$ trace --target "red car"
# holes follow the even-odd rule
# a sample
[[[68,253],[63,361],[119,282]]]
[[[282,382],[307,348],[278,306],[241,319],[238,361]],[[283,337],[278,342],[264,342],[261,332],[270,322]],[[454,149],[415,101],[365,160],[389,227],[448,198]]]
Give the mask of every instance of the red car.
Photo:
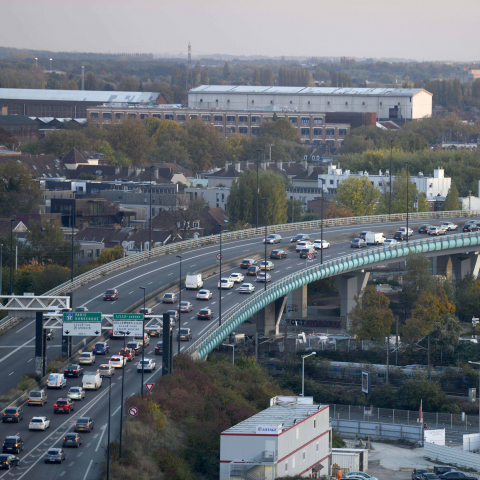
[[[54,405],[54,413],[65,412],[69,414],[70,414],[70,412],[74,410],[74,402],[69,398],[59,398]]]
[[[118,299],[119,295],[117,289],[107,289],[103,296],[103,300],[106,301],[113,301]]]
[[[135,355],[135,354],[131,349],[127,348],[126,349],[122,349],[118,354],[128,359],[127,360],[127,361],[131,361],[134,359]]]

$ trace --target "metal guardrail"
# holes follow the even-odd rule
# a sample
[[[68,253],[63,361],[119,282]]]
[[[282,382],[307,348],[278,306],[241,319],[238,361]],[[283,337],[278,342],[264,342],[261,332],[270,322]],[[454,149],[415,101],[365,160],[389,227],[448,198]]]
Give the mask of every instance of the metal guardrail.
[[[480,232],[472,232],[453,235],[446,237],[440,237],[423,239],[376,248],[336,258],[315,266],[309,267],[270,284],[266,291],[257,292],[251,295],[245,300],[225,313],[222,319],[222,325],[213,325],[202,336],[189,346],[185,353],[192,354],[198,349],[198,358],[203,358],[211,351],[220,344],[223,339],[248,318],[271,302],[302,286],[317,280],[342,273],[346,271],[359,269],[367,265],[381,261],[406,257],[411,253],[423,253],[431,251],[437,251],[468,246],[476,246],[480,244]]]
[[[17,322],[19,321],[19,318],[17,317],[5,317],[4,321],[1,321],[0,324],[0,334],[1,334],[10,328]]]
[[[45,295],[57,295],[63,292],[72,291],[88,283],[113,272],[160,256],[199,247],[217,244],[220,240],[220,235],[213,235],[208,237],[184,241],[154,248],[150,251],[143,252],[108,263],[76,277],[71,281],[66,282],[43,294]],[[330,219],[323,220],[323,227],[329,227],[375,223],[383,223],[391,221],[403,221],[407,219],[407,214],[395,214],[391,215],[376,215],[360,217],[353,217]],[[480,216],[480,211],[473,210],[469,211],[429,212],[409,213],[409,219],[438,219],[456,217]],[[291,232],[321,227],[322,220],[267,226],[267,233]],[[264,234],[266,227],[223,233],[222,238],[223,242],[248,238]]]

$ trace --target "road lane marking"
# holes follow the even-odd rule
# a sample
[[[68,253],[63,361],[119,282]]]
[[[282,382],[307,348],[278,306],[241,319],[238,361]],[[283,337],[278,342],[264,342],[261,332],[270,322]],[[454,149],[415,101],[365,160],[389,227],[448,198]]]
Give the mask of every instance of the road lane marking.
[[[70,462],[71,463],[67,466],[69,467],[73,466],[75,462],[74,461]]]
[[[131,291],[130,293],[129,291],[129,294],[133,294],[134,292],[135,291]]]
[[[95,451],[98,451],[99,448],[102,440],[103,436],[105,433],[107,429],[108,423],[107,423],[101,428],[102,430],[102,432],[96,448]]]
[[[100,435],[98,434],[96,434],[92,437],[95,439]]]
[[[15,334],[18,333],[23,330],[36,321],[37,320],[35,320],[31,322],[26,325],[15,332]]]
[[[217,301],[211,303],[212,305],[217,303],[215,302]]]
[[[64,476],[66,473],[66,471],[62,471],[59,475],[60,476]],[[72,463],[74,463],[73,461]]]
[[[83,452],[81,452],[77,454],[77,457],[79,457],[83,455]]]
[[[91,444],[91,442],[87,444],[86,447],[87,449]]]
[[[150,285],[154,282],[149,282],[148,285]]]
[[[13,372],[12,372],[8,375],[10,376],[15,373]]]
[[[29,359],[27,363],[31,362],[32,361],[34,360],[32,359],[30,359],[30,361]]]
[[[88,466],[84,477],[83,476],[83,480],[86,480],[87,479],[90,468],[93,462],[93,460],[90,460],[90,462]]]
[[[122,275],[126,272],[122,272],[108,279],[98,283],[97,282],[95,286],[89,287],[89,290],[94,288],[99,285],[103,284],[103,283],[111,281],[112,279]],[[150,265],[154,263],[156,263],[156,261],[151,262],[146,264],[143,264],[137,267],[132,268],[128,271],[130,272],[139,268]]]
[[[113,416],[120,410],[121,406],[120,406],[114,411],[116,412],[113,412],[112,416]]]
[[[184,322],[184,325],[187,325],[188,323],[189,322]]]
[[[25,346],[29,345],[27,344],[35,340],[35,337],[32,338],[8,354],[1,358],[0,359],[0,363],[4,361],[9,357]]]

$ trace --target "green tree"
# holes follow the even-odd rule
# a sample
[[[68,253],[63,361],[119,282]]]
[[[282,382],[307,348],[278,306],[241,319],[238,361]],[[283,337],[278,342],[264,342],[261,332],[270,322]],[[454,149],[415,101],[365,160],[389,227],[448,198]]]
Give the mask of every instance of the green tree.
[[[374,187],[367,177],[363,176],[359,178],[351,176],[338,184],[337,194],[334,201],[339,205],[349,208],[355,216],[373,215],[377,201],[380,195],[379,190]]]
[[[209,79],[207,67],[204,66],[201,71],[201,76],[200,81],[202,85],[208,85],[209,83]]]
[[[33,180],[29,168],[24,164],[19,164],[15,161],[8,161],[0,165],[0,217],[4,218],[19,213],[38,213],[41,200],[41,193],[39,183]]]
[[[432,338],[437,339],[440,343],[440,344],[448,353],[453,354],[455,349],[458,345],[462,329],[462,326],[457,317],[450,314],[444,314],[443,318],[439,321],[435,322],[433,325],[431,334]]]
[[[303,210],[302,205],[302,201],[293,199],[287,199],[287,223],[301,222],[302,218]]]
[[[435,281],[431,273],[431,264],[428,258],[420,254],[411,253],[407,258],[405,266],[404,285],[403,284],[402,298],[405,309],[409,312],[412,307],[424,293],[428,292],[434,288]]]
[[[381,292],[376,290],[375,286],[367,286],[358,297],[355,297],[356,305],[348,316],[351,323],[351,331],[355,334],[362,340],[377,340],[383,342],[386,336],[389,335],[394,321],[393,313],[390,308],[390,300]]]
[[[448,410],[448,400],[446,395],[442,390],[440,382],[423,379],[412,379],[405,381],[397,391],[397,397],[396,408],[411,410],[418,410],[422,401],[423,410],[429,412],[436,412]]]
[[[357,135],[351,134],[346,137],[342,145],[341,150],[342,154],[351,153],[362,153],[366,151],[375,149],[375,144],[373,140],[366,138],[366,135]]]
[[[478,312],[480,311],[480,282],[471,273],[462,278],[460,282],[458,283],[456,291],[456,312],[460,320],[464,322],[469,322],[472,317],[478,316]]]
[[[448,192],[447,196],[443,205],[443,210],[446,211],[454,211],[461,210],[461,203],[459,199],[459,194],[458,190],[455,185],[453,182]]]
[[[265,122],[261,125],[259,132],[259,136],[277,138],[281,140],[295,142],[299,141],[299,136],[297,130],[293,126],[290,121],[284,118],[279,119]]]
[[[223,76],[224,80],[228,80],[228,79],[230,75],[230,71],[229,66],[227,62],[225,62],[223,69]]]

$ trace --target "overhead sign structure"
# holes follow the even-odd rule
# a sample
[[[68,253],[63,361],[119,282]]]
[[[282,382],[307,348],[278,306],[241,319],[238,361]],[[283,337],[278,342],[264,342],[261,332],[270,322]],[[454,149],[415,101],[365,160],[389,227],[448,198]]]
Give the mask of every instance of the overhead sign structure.
[[[128,411],[129,415],[133,417],[137,416],[138,414],[138,408],[133,406],[128,409]]]
[[[123,334],[119,332],[129,332],[129,335],[142,337],[143,333],[143,314],[113,314],[113,336],[120,336]]]
[[[101,324],[102,316],[100,312],[68,312],[63,314],[63,336],[99,336],[102,332],[102,326]]]
[[[150,392],[151,392],[153,388],[154,384],[155,383],[145,383],[145,386],[149,393]]]

